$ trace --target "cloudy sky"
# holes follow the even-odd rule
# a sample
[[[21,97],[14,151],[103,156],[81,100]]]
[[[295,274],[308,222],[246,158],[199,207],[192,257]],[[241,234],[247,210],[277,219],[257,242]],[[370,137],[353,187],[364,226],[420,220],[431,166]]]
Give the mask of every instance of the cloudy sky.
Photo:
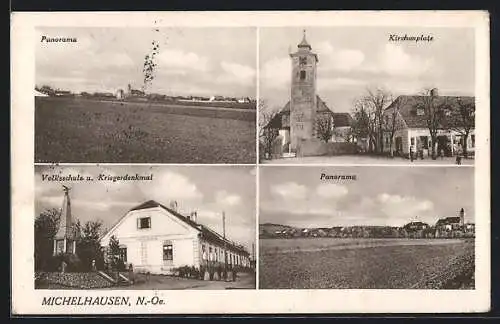
[[[180,213],[187,214],[194,210],[198,210],[198,222],[222,233],[222,211],[226,212],[226,231],[227,237],[243,244],[251,251],[251,246],[255,241],[255,167],[237,166],[199,166],[176,167],[170,166],[157,167],[145,166],[92,166],[68,167],[36,166],[35,200],[35,216],[49,208],[61,208],[63,200],[62,184],[68,185],[72,188],[70,192],[72,204],[72,214],[82,222],[101,219],[108,229],[130,209],[148,200],[152,199],[169,206],[170,201],[177,200]],[[112,175],[134,174],[145,175],[153,173],[153,181],[142,181],[114,182],[110,181],[78,182],[67,183],[42,181],[42,174],[78,175],[96,177],[101,173]]]
[[[43,34],[48,37],[77,37],[78,43],[56,43],[38,42],[36,52],[36,85],[47,85],[79,92],[110,91],[115,92],[119,88],[126,89],[128,83],[138,90],[143,84],[143,70],[144,57],[152,52],[152,42],[157,41],[160,47],[156,62],[158,66],[155,79],[150,87],[150,91],[171,95],[200,95],[247,96],[255,98],[256,88],[256,28],[162,28],[158,29],[148,28],[66,28],[38,28],[39,40]]]
[[[441,217],[457,216],[461,207],[466,211],[465,221],[474,222],[474,168],[464,167],[437,168],[431,167],[323,167],[275,167],[269,166],[260,168],[260,205],[259,224],[268,222],[301,227],[320,227],[362,225],[379,225],[402,226],[413,219],[433,224]],[[320,180],[321,173],[333,175],[356,175],[356,180]]]
[[[315,27],[306,29],[307,40],[319,57],[317,87],[318,94],[335,112],[351,112],[354,99],[363,95],[367,87],[384,87],[395,94],[415,94],[427,87],[437,87],[441,94],[453,94],[473,95],[474,87],[474,29],[447,28],[343,27]],[[270,109],[276,109],[284,106],[289,99],[291,68],[289,50],[295,52],[302,38],[303,28],[261,28],[259,33],[260,43],[259,63],[260,67],[260,96],[267,101]],[[432,42],[388,42],[389,34],[394,34],[410,36],[431,35],[435,38]]]

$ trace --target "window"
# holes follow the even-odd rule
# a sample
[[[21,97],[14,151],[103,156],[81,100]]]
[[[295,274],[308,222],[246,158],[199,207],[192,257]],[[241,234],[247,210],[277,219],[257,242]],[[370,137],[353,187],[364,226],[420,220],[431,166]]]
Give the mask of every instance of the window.
[[[419,116],[423,116],[425,114],[425,110],[422,108],[417,108],[417,115]]]
[[[120,260],[124,262],[125,264],[127,261],[127,247],[125,246],[121,247],[120,246],[119,252],[119,256]]]
[[[306,71],[302,70],[300,72],[300,80],[305,80],[306,78]]]
[[[411,137],[411,145],[415,145],[415,138],[413,137]]]
[[[299,57],[299,63],[300,65],[304,65],[307,64],[307,57],[303,56]]]
[[[65,252],[64,249],[64,240],[57,240],[56,243],[56,254],[64,253]]]
[[[427,136],[420,136],[420,142],[422,143],[422,147],[423,149],[427,149],[429,148],[428,145],[429,141]]]
[[[166,261],[172,261],[173,259],[173,246],[171,241],[165,241],[163,244],[163,260]]]
[[[151,218],[149,217],[138,218],[138,228],[140,229],[144,229],[151,228]]]

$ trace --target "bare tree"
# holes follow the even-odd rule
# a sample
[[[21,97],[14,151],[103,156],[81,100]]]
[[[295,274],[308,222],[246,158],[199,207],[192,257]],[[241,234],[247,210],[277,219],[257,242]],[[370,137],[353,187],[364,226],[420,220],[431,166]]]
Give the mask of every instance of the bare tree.
[[[389,137],[389,146],[390,156],[393,157],[394,155],[394,138],[396,130],[402,127],[402,124],[399,112],[400,110],[407,102],[406,97],[400,96],[395,99],[391,98],[392,104],[389,106],[392,108],[384,110],[383,130]]]
[[[373,114],[374,133],[377,145],[377,149],[381,154],[383,151],[383,116],[384,110],[388,105],[391,101],[391,95],[388,91],[381,88],[374,89],[366,89],[367,93],[363,98],[368,108]]]
[[[367,103],[365,99],[361,98],[362,99],[358,99],[354,102],[353,119],[353,131],[354,135],[358,138],[366,138],[368,141],[368,151],[371,152],[376,151],[377,146],[376,135],[375,113]]]
[[[437,158],[436,151],[437,140],[437,136],[438,130],[444,128],[446,115],[445,111],[449,105],[449,104],[445,97],[441,102],[438,102],[438,97],[432,89],[424,89],[418,99],[417,106],[416,104],[417,110],[422,109],[425,117],[426,123],[430,133],[431,139],[432,151],[431,155],[434,160]]]
[[[274,142],[278,136],[278,130],[272,127],[273,126],[269,124],[278,113],[277,111],[273,111],[268,108],[266,103],[264,99],[259,99],[258,103],[259,119],[259,139],[264,155],[266,154],[271,155]]]
[[[142,88],[143,91],[145,92],[155,78],[155,74],[157,66],[156,57],[159,53],[160,45],[158,41],[154,40],[152,43],[152,49],[150,53],[145,56],[144,61],[143,67],[144,81]]]
[[[329,114],[322,114],[317,116],[316,121],[316,134],[318,138],[326,143],[331,139],[335,132],[334,123],[333,117]]]
[[[456,101],[458,107],[458,111],[452,108],[449,101],[446,108],[450,113],[450,118],[446,118],[445,122],[449,129],[455,130],[463,136],[463,151],[464,157],[468,157],[468,150],[467,143],[470,132],[475,126],[475,105],[474,100],[464,100],[458,97]]]

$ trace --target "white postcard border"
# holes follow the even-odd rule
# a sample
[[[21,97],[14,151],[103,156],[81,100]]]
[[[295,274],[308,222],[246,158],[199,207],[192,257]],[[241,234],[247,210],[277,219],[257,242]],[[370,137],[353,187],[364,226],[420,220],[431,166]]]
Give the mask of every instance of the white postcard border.
[[[12,245],[12,313],[17,314],[157,314],[190,313],[194,314],[261,313],[408,313],[481,312],[490,309],[490,159],[489,140],[489,27],[487,12],[458,11],[436,12],[392,12],[366,11],[362,12],[203,12],[69,13],[14,13],[11,17],[11,86],[12,197],[11,233]],[[35,26],[42,26],[119,27],[162,26],[194,26],[198,27],[221,26],[340,26],[382,26],[393,26],[474,27],[476,31],[476,105],[477,153],[475,165],[476,263],[476,289],[471,291],[389,290],[248,290],[198,291],[34,290],[33,260],[34,162],[34,99],[32,95],[34,83]],[[43,298],[50,296],[128,296],[133,304],[138,296],[157,296],[166,302],[162,305],[135,306],[42,306]]]

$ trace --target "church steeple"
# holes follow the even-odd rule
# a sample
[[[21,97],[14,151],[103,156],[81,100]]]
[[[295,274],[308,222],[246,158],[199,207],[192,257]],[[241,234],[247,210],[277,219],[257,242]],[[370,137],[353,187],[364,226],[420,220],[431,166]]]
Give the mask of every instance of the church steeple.
[[[308,49],[309,51],[313,49],[312,48],[308,42],[307,43],[306,36],[306,31],[304,28],[303,32],[303,36],[302,41],[298,44],[298,48],[301,49]]]
[[[303,140],[310,140],[315,138],[315,132],[317,101],[316,90],[317,68],[318,59],[317,54],[313,53],[311,45],[307,42],[305,30],[304,29],[302,41],[298,45],[298,50],[294,53],[290,54],[292,66],[290,100],[290,150],[296,152]]]

